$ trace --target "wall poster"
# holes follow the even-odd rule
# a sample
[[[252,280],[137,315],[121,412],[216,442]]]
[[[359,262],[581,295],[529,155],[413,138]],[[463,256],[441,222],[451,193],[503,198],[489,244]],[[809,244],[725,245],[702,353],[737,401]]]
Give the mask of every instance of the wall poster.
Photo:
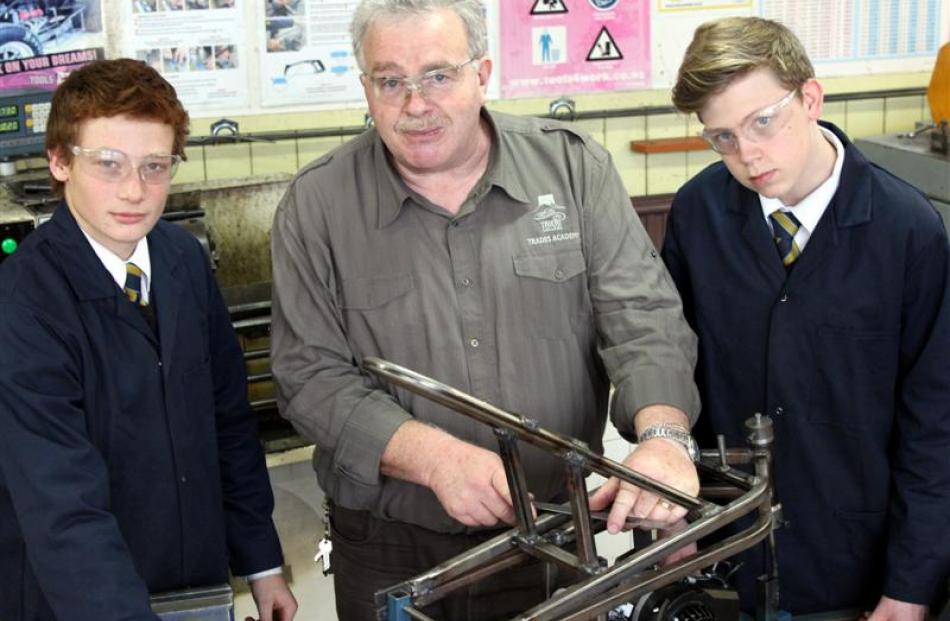
[[[257,28],[260,38],[260,92],[262,106],[282,106],[298,104],[337,104],[363,101],[363,92],[358,77],[360,72],[351,50],[351,42],[348,28],[351,16],[357,2],[341,0],[264,0],[264,10]]]
[[[505,0],[500,7],[501,94],[503,98],[636,89],[649,87],[651,79],[650,40],[650,0]]]
[[[104,58],[105,35],[102,20],[102,5],[100,0],[21,0],[16,2],[0,2],[0,90],[22,89],[27,90],[54,90],[70,71],[93,60]]]
[[[123,0],[130,3],[132,28],[124,55],[142,60],[156,69],[175,87],[182,102],[191,113],[224,108],[239,109],[248,107],[247,51],[243,29],[242,0]]]

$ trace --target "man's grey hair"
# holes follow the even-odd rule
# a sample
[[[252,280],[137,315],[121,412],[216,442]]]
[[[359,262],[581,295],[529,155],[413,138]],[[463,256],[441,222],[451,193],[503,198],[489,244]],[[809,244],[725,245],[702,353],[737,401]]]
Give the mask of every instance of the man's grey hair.
[[[371,25],[378,20],[391,20],[428,13],[440,9],[447,9],[457,14],[463,23],[466,31],[470,58],[480,58],[487,53],[487,33],[484,9],[480,0],[361,0],[355,11],[349,28],[353,44],[354,55],[361,70],[366,70],[362,53],[363,41]],[[412,33],[407,32],[406,36],[411,37]]]

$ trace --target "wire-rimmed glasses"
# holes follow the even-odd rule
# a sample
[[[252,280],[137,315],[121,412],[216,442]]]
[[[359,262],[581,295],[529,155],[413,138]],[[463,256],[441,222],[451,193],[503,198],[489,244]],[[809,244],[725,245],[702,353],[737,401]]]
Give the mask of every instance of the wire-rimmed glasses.
[[[462,69],[480,59],[472,58],[462,63],[447,66],[431,70],[415,77],[393,76],[371,76],[363,73],[364,78],[370,81],[375,95],[383,102],[389,104],[402,104],[409,93],[414,90],[419,92],[420,96],[426,99],[437,99],[450,93],[459,85]]]

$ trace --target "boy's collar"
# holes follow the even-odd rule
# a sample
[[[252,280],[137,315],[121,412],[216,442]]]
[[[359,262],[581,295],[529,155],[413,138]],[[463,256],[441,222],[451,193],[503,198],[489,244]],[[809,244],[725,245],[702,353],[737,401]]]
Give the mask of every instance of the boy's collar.
[[[779,199],[758,195],[763,214],[766,218],[776,210],[792,211],[803,227],[810,232],[814,231],[825,210],[837,191],[845,158],[845,146],[835,133],[826,127],[819,125],[819,129],[826,140],[834,147],[836,154],[835,162],[830,176],[811,192],[795,205],[786,205]]]

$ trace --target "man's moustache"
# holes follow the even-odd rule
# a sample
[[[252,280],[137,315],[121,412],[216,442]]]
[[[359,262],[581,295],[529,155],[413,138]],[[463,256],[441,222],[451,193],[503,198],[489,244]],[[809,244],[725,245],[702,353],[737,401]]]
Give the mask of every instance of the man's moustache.
[[[426,131],[441,128],[445,126],[444,120],[440,117],[435,116],[431,117],[427,117],[403,119],[397,122],[395,128],[397,132],[403,132]]]

